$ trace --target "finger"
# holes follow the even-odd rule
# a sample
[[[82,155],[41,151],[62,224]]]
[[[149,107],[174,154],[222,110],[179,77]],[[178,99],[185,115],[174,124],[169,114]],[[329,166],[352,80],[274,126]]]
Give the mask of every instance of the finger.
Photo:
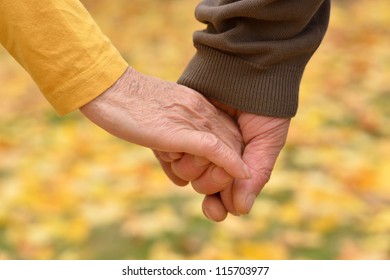
[[[183,157],[183,153],[171,152],[163,152],[159,151],[158,153],[160,158],[166,162],[172,162],[181,159]]]
[[[173,173],[171,167],[171,163],[167,162],[166,162],[160,158],[160,152],[153,150],[153,151],[161,166],[163,170],[169,179],[175,184],[179,186],[186,186],[189,182],[180,178]]]
[[[182,158],[171,163],[171,167],[174,174],[178,177],[182,179],[187,181],[191,181],[196,179],[202,175],[207,169],[211,162],[202,157],[195,156],[188,154],[184,154]]]
[[[209,195],[217,193],[226,188],[232,186],[234,178],[228,174],[225,170],[212,164],[209,167],[203,175],[197,179],[190,181],[195,191],[200,192],[198,193]]]
[[[227,212],[235,216],[240,216],[240,214],[235,208],[233,200],[233,186],[229,187],[228,187],[220,191],[220,197],[223,204]]]
[[[205,216],[209,219],[216,222],[220,222],[226,219],[227,215],[227,212],[218,194],[213,194],[215,195],[209,195],[205,196],[205,197],[202,204],[202,209]]]
[[[241,158],[240,154],[233,150],[215,135],[211,133],[196,131],[189,131],[187,130],[176,137],[181,140],[171,144],[171,146],[184,152],[208,159],[209,161],[222,168],[233,177],[243,179],[251,177],[250,169]]]
[[[290,119],[277,118],[261,116],[247,113],[240,113],[238,120],[243,137],[244,142],[246,146],[243,153],[243,159],[251,169],[252,177],[246,180],[235,180],[232,188],[233,208],[240,214],[246,214],[250,211],[257,196],[269,180],[277,158],[286,141]],[[230,210],[228,199],[226,208]],[[223,203],[226,197],[222,196]]]
[[[169,154],[170,158],[174,160],[178,160],[182,158],[184,154],[183,153],[171,152]]]
[[[270,178],[272,171],[281,148],[264,150],[261,143],[254,141],[247,145],[244,151],[243,157],[244,161],[251,167],[252,178],[244,180],[236,179],[233,185],[232,193],[234,208],[239,214],[246,214],[250,212],[256,198]]]

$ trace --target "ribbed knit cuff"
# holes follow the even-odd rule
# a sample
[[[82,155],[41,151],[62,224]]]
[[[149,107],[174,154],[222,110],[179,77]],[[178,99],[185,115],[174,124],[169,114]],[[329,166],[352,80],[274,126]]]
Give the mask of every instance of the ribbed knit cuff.
[[[299,87],[304,69],[304,67],[279,65],[268,68],[262,68],[239,57],[218,51],[214,49],[200,45],[197,45],[197,52],[178,81],[178,83],[196,90],[205,96],[231,106],[239,110],[260,115],[287,118],[293,117],[296,113],[298,105],[298,99]]]

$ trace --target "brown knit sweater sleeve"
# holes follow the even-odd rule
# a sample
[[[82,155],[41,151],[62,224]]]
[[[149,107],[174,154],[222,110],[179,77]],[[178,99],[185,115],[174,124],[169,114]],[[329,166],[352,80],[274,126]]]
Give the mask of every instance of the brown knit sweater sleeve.
[[[196,9],[196,18],[207,25],[206,30],[194,32],[194,44],[197,50],[195,55],[188,65],[178,82],[202,93],[207,97],[214,99],[240,110],[266,116],[285,117],[293,117],[297,112],[299,86],[305,66],[319,45],[326,31],[329,19],[330,7],[330,0],[203,0]]]

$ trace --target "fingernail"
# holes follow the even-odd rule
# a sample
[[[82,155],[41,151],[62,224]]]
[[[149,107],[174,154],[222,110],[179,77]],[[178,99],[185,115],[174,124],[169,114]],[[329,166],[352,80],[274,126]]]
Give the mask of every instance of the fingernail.
[[[177,160],[182,158],[183,157],[183,153],[171,152],[169,154],[170,159],[173,160]]]
[[[246,201],[246,205],[247,213],[249,213],[251,209],[252,208],[257,196],[253,193],[251,193],[247,196]]]

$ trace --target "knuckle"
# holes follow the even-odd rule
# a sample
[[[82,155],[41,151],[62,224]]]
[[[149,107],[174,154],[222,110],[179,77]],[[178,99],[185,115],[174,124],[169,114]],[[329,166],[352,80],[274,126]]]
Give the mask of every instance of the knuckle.
[[[192,188],[198,193],[201,194],[206,194],[205,189],[203,186],[202,182],[199,180],[192,180],[191,183]]]
[[[184,180],[191,181],[196,179],[202,175],[203,171],[204,170],[199,170],[194,168],[192,164],[190,159],[188,157],[184,157],[182,160],[176,161],[171,164],[172,169],[176,176],[177,176]]]
[[[191,181],[191,184],[194,190],[199,193],[205,195],[211,195],[219,192],[220,190],[221,192],[221,186],[220,186],[213,184],[213,183],[210,178],[202,178],[200,179]]]
[[[261,183],[264,184],[268,183],[271,178],[271,176],[273,169],[269,167],[262,167],[258,172],[258,176],[260,180]]]
[[[216,116],[218,115],[218,111],[204,96],[197,92],[191,89],[191,93],[187,101],[190,107],[198,112],[203,113],[207,112],[209,114]]]
[[[217,166],[213,166],[210,171],[211,175],[212,182],[218,186],[225,186],[233,184],[234,178],[227,173],[223,168]]]
[[[211,133],[205,133],[202,137],[201,142],[201,146],[206,156],[211,155],[221,160],[222,159],[229,162],[234,160],[234,154],[228,148],[224,143],[222,140],[221,140],[215,135]],[[218,162],[214,162],[215,164]]]
[[[214,134],[208,133],[203,133],[201,137],[200,142],[201,146],[208,152],[219,152],[219,151],[221,148],[221,143],[219,139]]]

